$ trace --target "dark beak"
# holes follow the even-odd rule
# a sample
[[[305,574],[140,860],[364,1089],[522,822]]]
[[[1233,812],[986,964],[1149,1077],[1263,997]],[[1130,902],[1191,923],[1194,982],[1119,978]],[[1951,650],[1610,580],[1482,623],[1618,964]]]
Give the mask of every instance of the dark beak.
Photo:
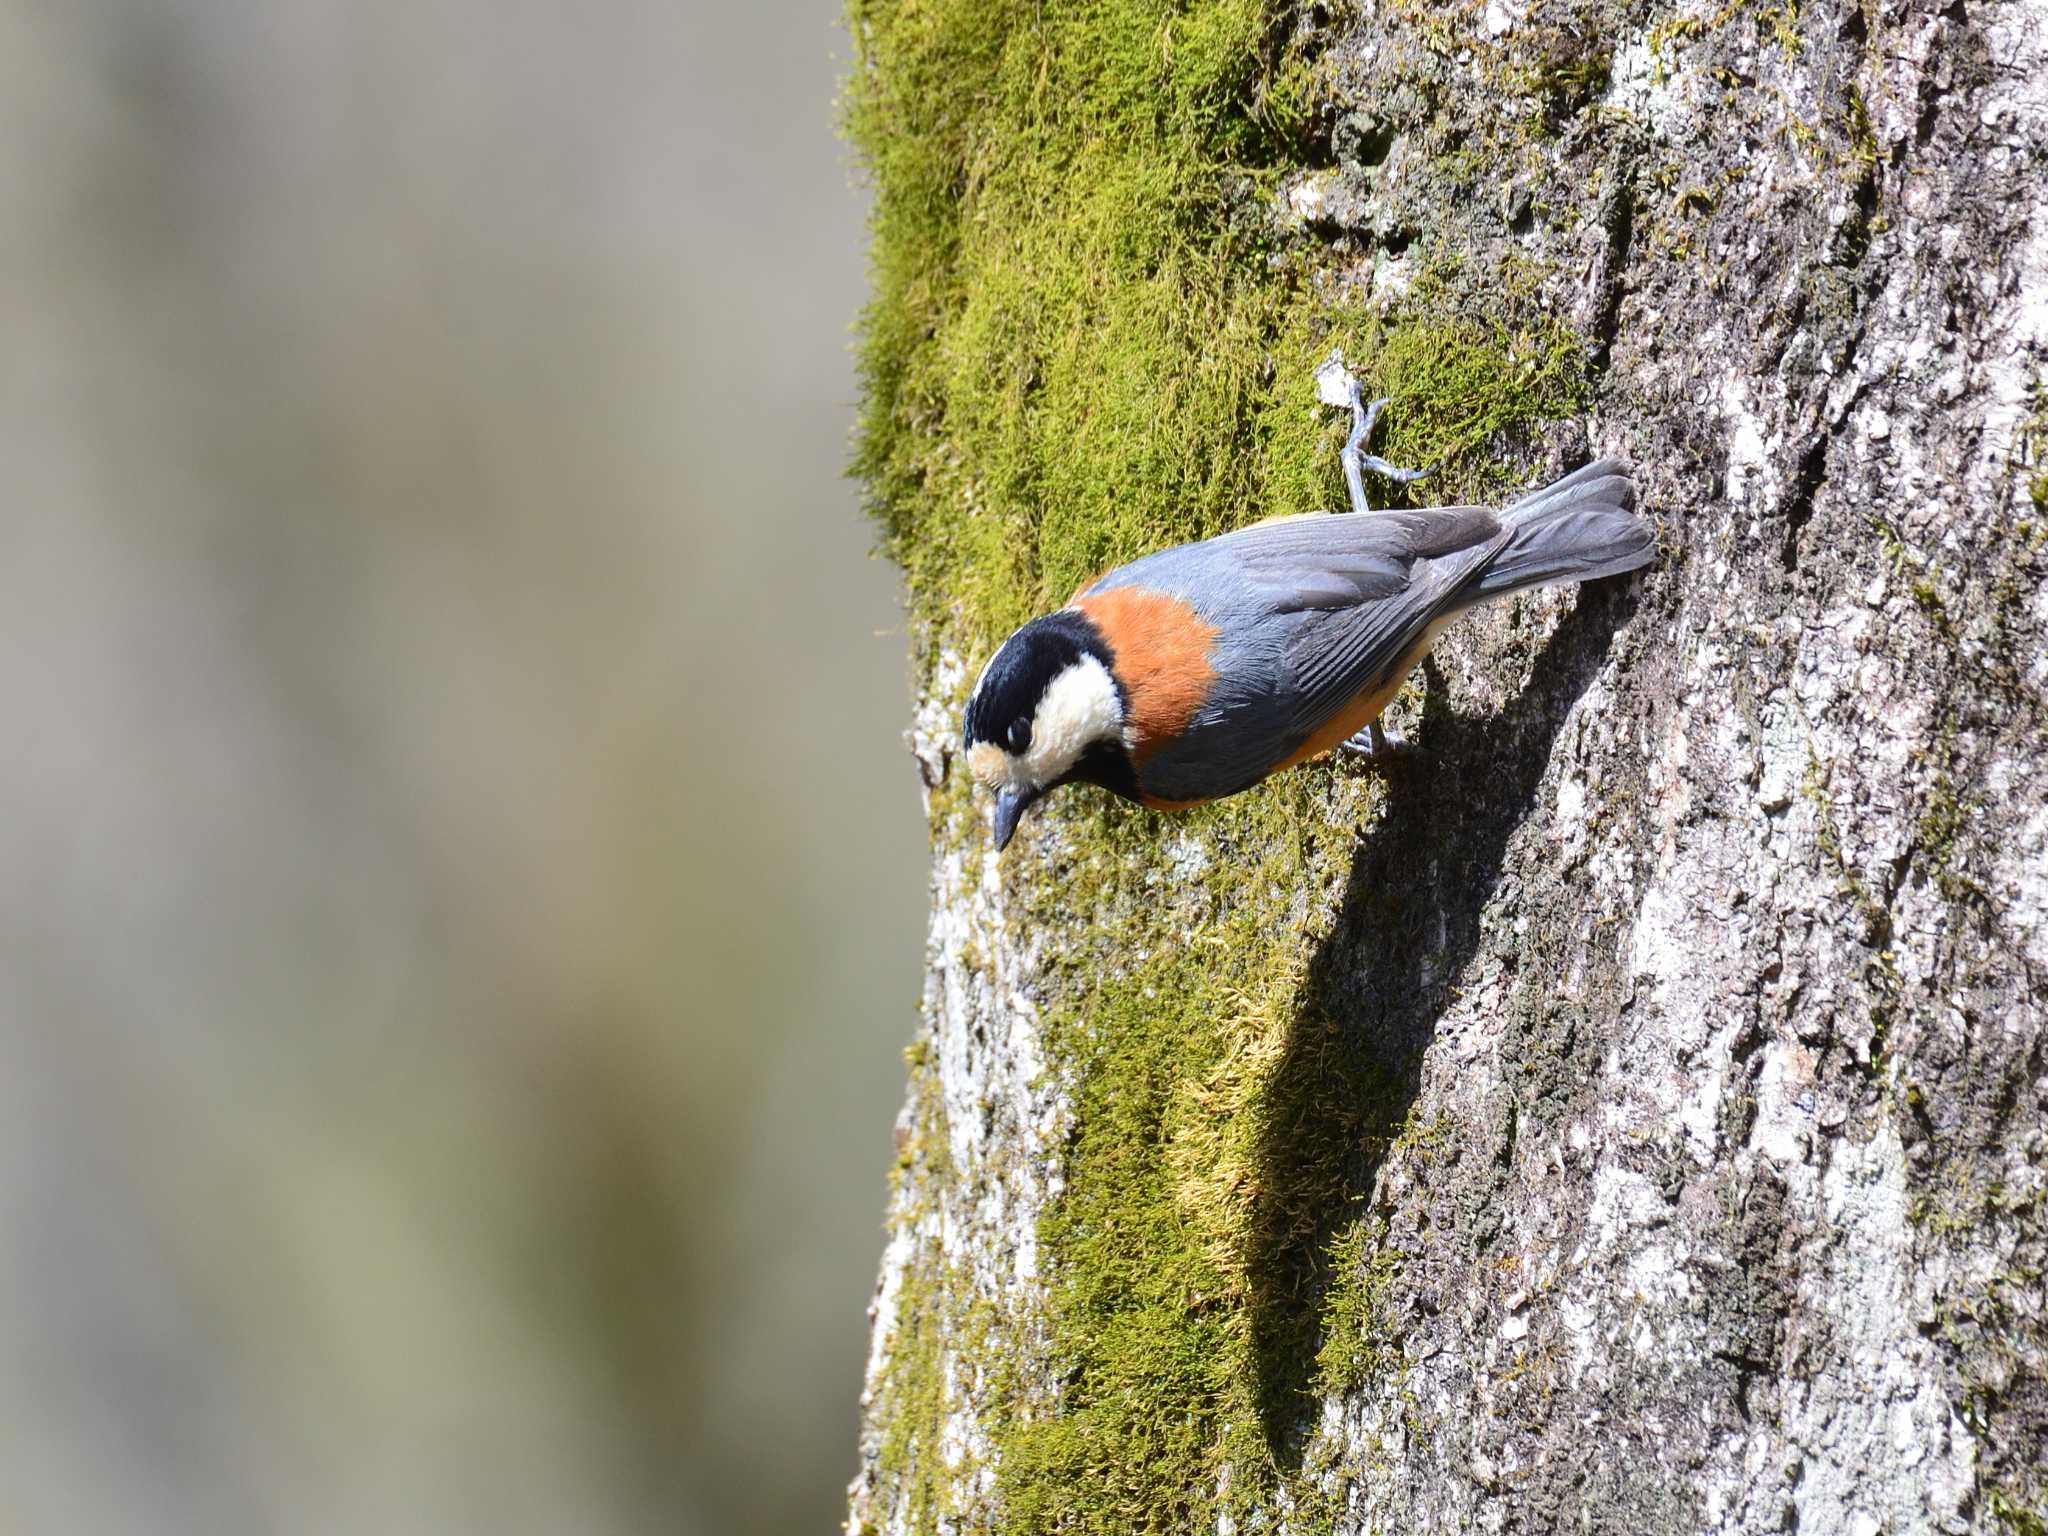
[[[994,844],[996,851],[1001,852],[1011,839],[1025,810],[1039,798],[1043,791],[1036,790],[1023,791],[1012,787],[1007,787],[1000,792],[996,803],[994,825]]]

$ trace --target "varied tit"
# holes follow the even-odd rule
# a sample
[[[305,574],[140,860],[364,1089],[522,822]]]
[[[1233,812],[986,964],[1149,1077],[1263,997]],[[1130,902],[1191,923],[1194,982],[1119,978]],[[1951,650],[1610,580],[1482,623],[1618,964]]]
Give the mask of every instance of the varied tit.
[[[1350,406],[1355,424],[1342,456],[1353,511],[1282,518],[1145,556],[1094,580],[1065,607],[1016,630],[988,662],[967,705],[964,736],[970,770],[996,794],[994,843],[1004,848],[1026,808],[1061,784],[1092,783],[1149,808],[1178,809],[1239,793],[1270,775],[1341,745],[1372,753],[1390,744],[1377,718],[1447,624],[1467,609],[1515,592],[1633,571],[1654,559],[1655,530],[1633,511],[1633,487],[1622,464],[1595,462],[1499,510],[1473,506],[1372,512],[1361,487],[1364,468],[1403,481],[1420,477],[1363,453],[1380,401],[1364,406],[1357,383],[1335,354],[1317,374],[1325,402]]]

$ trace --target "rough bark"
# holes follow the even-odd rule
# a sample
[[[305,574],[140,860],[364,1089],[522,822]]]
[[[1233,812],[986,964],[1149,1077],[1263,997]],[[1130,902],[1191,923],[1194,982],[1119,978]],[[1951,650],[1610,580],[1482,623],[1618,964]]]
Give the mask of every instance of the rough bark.
[[[1311,884],[1294,914],[1314,935],[1297,988],[1315,1007],[1245,1047],[1263,1088],[1225,1106],[1256,1117],[1324,1037],[1362,1043],[1383,1075],[1340,1127],[1353,1160],[1304,1235],[1281,1236],[1302,1295],[1247,1303],[1246,1328],[1309,1327],[1325,1369],[1254,1387],[1275,1476],[1249,1501],[1226,1487],[1129,1523],[1165,1530],[2043,1531],[2048,1509],[2048,613],[2048,7],[2039,0],[1822,0],[1780,9],[1592,3],[1545,11],[1490,4],[1303,17],[1324,32],[1326,165],[1304,164],[1267,203],[1275,238],[1312,252],[1331,304],[1398,297],[1424,243],[1447,231],[1466,254],[1457,293],[1526,280],[1593,360],[1588,409],[1547,432],[1554,468],[1597,452],[1632,459],[1667,556],[1646,578],[1523,602],[1452,630],[1429,672],[1413,760],[1363,790],[1347,770],[1312,802],[1316,835],[1345,840],[1334,898]],[[973,657],[935,655],[914,739],[934,794],[935,865],[929,975],[879,1290],[854,1530],[1017,1530],[1072,1521],[1005,1506],[1005,1424],[1063,1413],[1067,1385],[1041,1240],[1067,1196],[1066,1163],[1098,1105],[1039,1027],[1102,955],[1098,906],[1059,897],[1076,855],[1057,815],[999,864],[967,834],[947,754]],[[1176,828],[1127,825],[1192,946],[1215,914],[1180,891],[1189,870],[1251,857],[1232,822]],[[1287,1159],[1291,1123],[1256,1128],[1250,1209]],[[1172,1117],[1147,1126],[1173,1158]]]

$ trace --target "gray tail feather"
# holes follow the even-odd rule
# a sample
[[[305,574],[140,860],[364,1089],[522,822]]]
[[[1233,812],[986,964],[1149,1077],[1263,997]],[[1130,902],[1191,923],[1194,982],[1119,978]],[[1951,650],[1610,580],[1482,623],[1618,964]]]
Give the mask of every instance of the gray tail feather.
[[[1506,507],[1498,516],[1514,536],[1468,591],[1474,603],[1530,588],[1585,581],[1642,568],[1655,559],[1656,534],[1652,523],[1634,513],[1634,487],[1623,464],[1605,459],[1586,466]]]

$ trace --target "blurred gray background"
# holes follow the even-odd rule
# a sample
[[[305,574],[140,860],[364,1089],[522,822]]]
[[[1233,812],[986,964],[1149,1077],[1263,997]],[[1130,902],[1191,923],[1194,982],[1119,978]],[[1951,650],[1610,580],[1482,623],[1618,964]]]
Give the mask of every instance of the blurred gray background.
[[[824,1532],[841,1519],[901,1055],[913,1023],[924,864],[895,588],[841,475],[853,395],[846,329],[862,298],[862,208],[831,120],[848,46],[831,0],[776,6],[504,0],[0,0],[0,1236],[0,1529],[9,1532]]]

